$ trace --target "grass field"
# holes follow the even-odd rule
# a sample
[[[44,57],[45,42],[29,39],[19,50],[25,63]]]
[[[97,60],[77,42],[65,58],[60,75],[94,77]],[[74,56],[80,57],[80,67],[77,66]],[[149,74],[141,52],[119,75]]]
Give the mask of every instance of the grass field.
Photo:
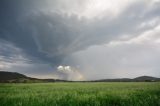
[[[47,83],[17,84],[0,84],[0,106],[160,106],[160,82],[121,82],[107,83],[103,82],[91,83],[87,82],[85,83],[81,83],[75,82],[77,83]]]

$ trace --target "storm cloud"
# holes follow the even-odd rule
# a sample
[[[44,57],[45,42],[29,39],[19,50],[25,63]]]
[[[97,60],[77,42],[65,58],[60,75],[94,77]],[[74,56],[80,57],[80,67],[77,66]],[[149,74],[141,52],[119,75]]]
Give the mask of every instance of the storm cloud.
[[[11,62],[4,62],[4,60],[15,61],[17,60],[16,57],[22,59],[22,63],[27,64],[42,64],[49,67],[48,71],[52,66],[56,71],[56,67],[62,64],[67,65],[72,65],[75,67],[81,67],[82,72],[89,78],[93,79],[93,77],[88,75],[90,74],[92,69],[88,69],[89,66],[95,69],[95,75],[99,76],[100,78],[99,74],[116,72],[118,70],[132,70],[134,69],[129,69],[131,63],[133,65],[138,64],[138,62],[133,62],[133,64],[131,60],[126,61],[130,64],[123,64],[123,68],[120,64],[121,64],[128,59],[114,65],[115,62],[119,62],[117,59],[123,58],[122,53],[127,55],[131,55],[130,47],[137,51],[144,50],[146,55],[149,53],[151,55],[147,50],[146,47],[139,44],[128,44],[128,42],[134,41],[130,39],[138,38],[144,33],[148,31],[153,31],[147,37],[154,34],[156,27],[160,25],[160,0],[140,0],[142,1],[134,0],[124,0],[118,3],[118,0],[114,0],[112,2],[105,0],[100,1],[96,0],[85,0],[87,1],[73,0],[64,1],[60,0],[45,0],[47,1],[39,0],[16,0],[12,1],[6,0],[0,0],[0,40],[2,45],[6,45],[10,44],[13,51],[8,48],[4,50],[5,46],[0,46],[0,56],[4,58],[0,62],[7,63],[13,63]],[[120,55],[120,57],[116,57],[116,61],[111,60],[104,64],[105,61],[97,63],[95,62],[90,64],[89,60],[82,60],[85,55],[89,55],[88,57],[93,58],[93,61],[97,61],[96,56],[98,52],[97,50],[101,49],[103,48],[102,52],[106,51],[110,52],[113,51],[113,53],[109,54],[105,57],[99,57],[100,58],[111,59],[108,56]],[[147,65],[145,61],[141,61],[144,67],[149,64],[152,66],[157,67],[154,62],[149,62]],[[152,57],[146,61],[155,60],[159,61],[159,57],[158,53],[156,53],[155,57]],[[156,46],[153,51],[157,52],[158,48],[160,47]],[[17,54],[19,56],[13,56],[16,58],[11,58],[13,54]],[[105,70],[101,72],[98,72],[99,69]],[[147,42],[153,43],[153,39]],[[156,38],[160,38],[157,33]],[[142,68],[136,68],[136,70],[140,70]],[[43,70],[38,73],[44,73]],[[93,53],[91,48],[94,48]],[[154,47],[152,44],[150,47]],[[98,63],[98,66],[94,65]],[[158,43],[154,45],[158,45]],[[120,69],[116,69],[116,67]],[[124,42],[121,44],[119,43]]]

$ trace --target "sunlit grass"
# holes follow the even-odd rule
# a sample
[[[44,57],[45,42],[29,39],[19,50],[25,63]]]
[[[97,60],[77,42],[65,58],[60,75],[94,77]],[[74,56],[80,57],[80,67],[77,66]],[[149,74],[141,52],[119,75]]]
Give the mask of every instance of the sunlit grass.
[[[158,82],[143,82],[145,83],[139,82],[132,82],[128,83],[124,82],[115,83],[105,83],[101,82],[93,83],[85,82],[87,83],[48,83],[18,84],[0,84],[0,106],[160,106],[160,83]]]

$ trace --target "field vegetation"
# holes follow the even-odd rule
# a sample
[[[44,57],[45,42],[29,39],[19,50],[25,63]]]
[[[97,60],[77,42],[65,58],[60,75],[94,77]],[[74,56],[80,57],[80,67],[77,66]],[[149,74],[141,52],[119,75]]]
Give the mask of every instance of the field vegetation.
[[[6,84],[0,84],[0,106],[160,106],[160,82],[82,82],[66,82],[64,83],[61,82],[57,83],[29,83],[23,84],[25,83],[12,84],[14,83]]]

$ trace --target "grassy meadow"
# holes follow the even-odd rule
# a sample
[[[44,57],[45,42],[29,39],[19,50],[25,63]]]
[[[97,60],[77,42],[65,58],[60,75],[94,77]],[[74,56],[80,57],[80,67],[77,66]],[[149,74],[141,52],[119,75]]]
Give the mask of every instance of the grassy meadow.
[[[16,84],[0,84],[0,106],[160,106],[160,82],[86,82],[82,83],[82,82],[63,83],[59,82],[60,83],[28,83],[24,84],[20,83]]]

